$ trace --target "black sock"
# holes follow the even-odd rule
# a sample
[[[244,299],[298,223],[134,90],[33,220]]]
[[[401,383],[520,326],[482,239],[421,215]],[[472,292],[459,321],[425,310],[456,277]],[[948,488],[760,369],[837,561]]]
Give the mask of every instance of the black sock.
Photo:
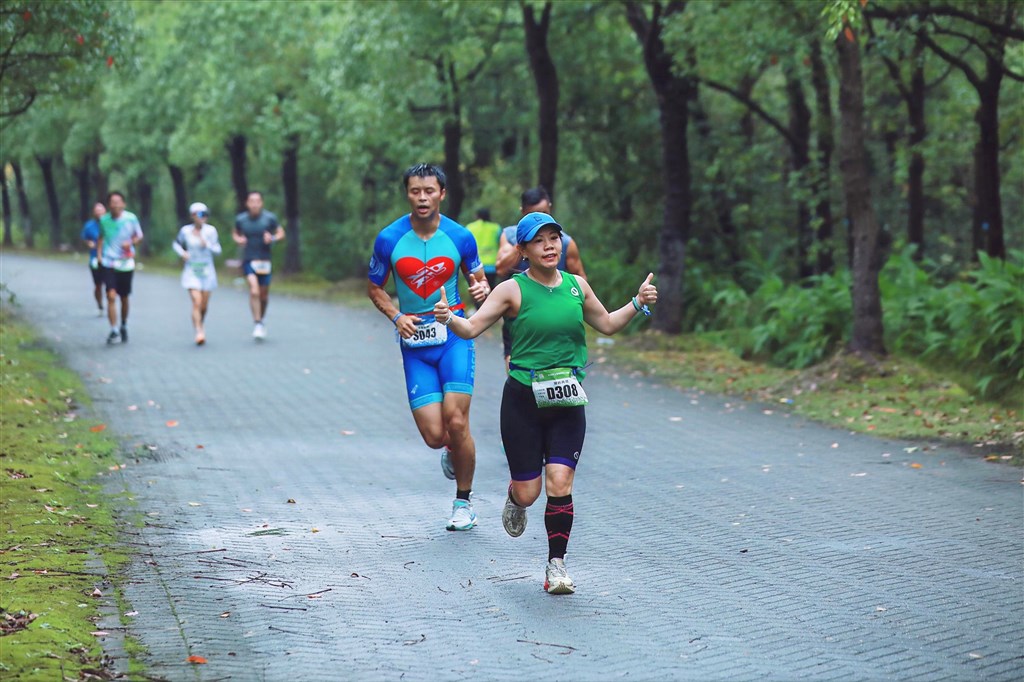
[[[469,501],[470,497],[471,490],[457,490],[456,500],[457,499]]]
[[[563,497],[548,497],[545,512],[545,526],[547,531],[549,548],[549,560],[556,558],[564,559],[574,518],[574,508],[571,494]]]

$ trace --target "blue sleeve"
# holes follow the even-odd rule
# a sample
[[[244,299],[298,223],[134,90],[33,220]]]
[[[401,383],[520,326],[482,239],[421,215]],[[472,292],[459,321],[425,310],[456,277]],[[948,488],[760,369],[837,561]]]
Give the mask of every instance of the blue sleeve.
[[[368,267],[368,278],[375,284],[379,286],[384,286],[389,276],[391,268],[391,257],[395,244],[385,234],[383,230],[377,237],[374,244],[373,252],[370,259]]]
[[[463,266],[471,273],[479,271],[483,267],[479,257],[476,241],[471,232],[464,227],[458,226],[460,228],[452,231],[449,236],[453,239],[458,249]]]

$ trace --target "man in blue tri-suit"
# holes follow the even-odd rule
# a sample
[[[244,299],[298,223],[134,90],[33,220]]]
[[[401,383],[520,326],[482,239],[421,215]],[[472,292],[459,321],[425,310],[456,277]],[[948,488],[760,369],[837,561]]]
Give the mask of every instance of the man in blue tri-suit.
[[[445,476],[456,481],[456,496],[447,530],[470,530],[477,521],[470,499],[475,466],[475,444],[469,431],[468,416],[474,384],[475,354],[473,342],[458,338],[434,319],[433,308],[444,286],[453,312],[466,316],[458,292],[458,275],[461,268],[467,278],[470,294],[479,304],[490,291],[472,234],[467,229],[440,213],[440,204],[445,196],[445,173],[434,165],[420,164],[409,168],[402,176],[411,211],[383,229],[376,238],[369,266],[368,297],[395,326],[400,341],[410,409],[424,442],[432,449],[444,448],[440,461]],[[393,271],[399,307],[395,307],[384,286]]]

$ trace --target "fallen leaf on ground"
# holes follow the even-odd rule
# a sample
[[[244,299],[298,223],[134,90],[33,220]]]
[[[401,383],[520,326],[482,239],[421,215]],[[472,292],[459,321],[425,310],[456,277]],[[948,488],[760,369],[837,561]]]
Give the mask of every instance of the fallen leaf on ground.
[[[104,424],[100,424],[90,427],[89,431],[96,433],[104,431],[106,429],[106,425]]]
[[[205,449],[203,445],[199,444],[197,444],[196,447],[196,449]]]
[[[166,426],[169,427],[174,428],[172,427],[177,427],[179,423],[177,420],[170,420],[166,422]]]
[[[911,463],[910,466],[912,468],[919,469],[923,468],[923,465],[915,462],[916,463]]]
[[[194,664],[206,664],[208,660],[203,657],[194,655],[190,655],[186,660],[188,662]]]
[[[131,405],[126,408],[130,411],[136,411],[138,410],[138,406],[136,405]]]
[[[222,613],[221,613],[219,617],[222,618],[226,618],[230,617],[231,613],[230,611],[226,611]]]
[[[356,431],[348,430],[342,430],[340,434],[348,436],[350,435],[354,435]]]
[[[296,502],[294,499],[290,498],[287,501],[288,504],[296,504]]]
[[[197,507],[202,506],[202,504],[197,502],[188,502],[188,505],[193,507]]]
[[[320,532],[319,529],[314,527],[311,530],[312,533],[316,533]]]
[[[90,594],[90,596],[95,597],[99,597],[103,596],[103,593],[97,588],[95,588]]]
[[[101,637],[105,636],[109,636],[109,632],[103,631],[94,631],[90,633],[91,635]]]

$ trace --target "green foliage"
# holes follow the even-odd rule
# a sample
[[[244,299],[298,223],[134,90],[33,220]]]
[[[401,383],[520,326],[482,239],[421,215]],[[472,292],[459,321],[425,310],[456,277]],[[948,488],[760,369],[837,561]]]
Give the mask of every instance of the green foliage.
[[[779,277],[772,276],[752,295],[750,305],[752,326],[749,333],[749,347],[744,349],[752,355],[766,357],[775,365],[794,368],[804,368],[821,361],[834,352],[848,337],[851,320],[850,278],[847,271],[835,275],[810,278],[803,286],[796,284],[785,285]]]
[[[95,0],[10,0],[4,2],[0,15],[0,71],[3,75],[3,86],[0,92],[0,119],[17,116],[25,112],[39,99],[59,94],[64,97],[73,97],[85,92],[114,67],[127,67],[133,37],[131,9],[124,3]]]
[[[912,259],[910,249],[890,260],[880,279],[885,303],[885,324],[896,350],[908,353],[919,353],[932,362],[950,365],[974,377],[974,388],[980,395],[1000,397],[1024,387],[1024,252],[1014,250],[1005,262],[980,254],[977,269],[966,272],[962,279],[943,285],[937,284],[927,270]]]

